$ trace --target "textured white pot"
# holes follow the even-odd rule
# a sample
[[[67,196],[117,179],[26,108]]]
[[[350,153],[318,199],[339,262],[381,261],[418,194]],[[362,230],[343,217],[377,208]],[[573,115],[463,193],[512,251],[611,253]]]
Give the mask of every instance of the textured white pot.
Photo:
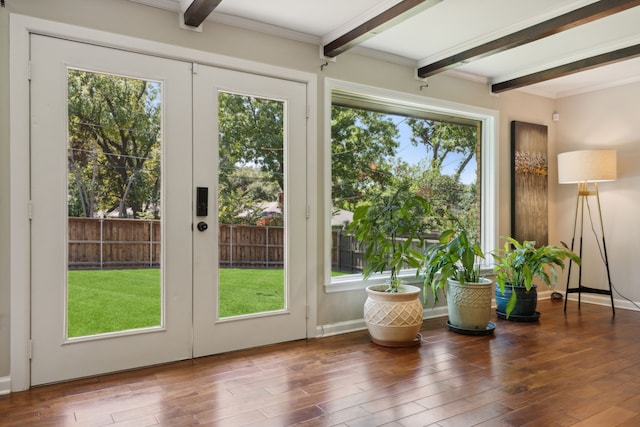
[[[404,285],[404,292],[396,293],[384,292],[386,285],[372,285],[366,288],[368,296],[364,306],[364,318],[373,342],[380,345],[390,347],[406,347],[420,344],[420,338],[418,333],[421,327],[423,319],[423,308],[419,298],[420,288],[409,285]]]
[[[493,291],[492,283],[491,279],[481,278],[481,282],[477,283],[466,283],[462,285],[457,281],[449,279],[448,282],[447,301],[449,317],[449,323],[458,328],[472,330],[472,329],[481,330],[486,329],[491,317],[491,302]]]

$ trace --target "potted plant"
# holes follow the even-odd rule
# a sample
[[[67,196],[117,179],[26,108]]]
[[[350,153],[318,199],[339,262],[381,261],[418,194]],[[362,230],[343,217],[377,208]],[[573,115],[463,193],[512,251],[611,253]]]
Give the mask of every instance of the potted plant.
[[[411,191],[409,182],[402,182],[395,191],[381,194],[374,202],[360,206],[355,210],[353,220],[348,229],[360,243],[364,249],[364,261],[363,276],[366,281],[373,273],[389,272],[389,280],[384,284],[366,287],[367,297],[364,308],[364,317],[373,342],[384,346],[401,347],[419,345],[420,341],[418,333],[423,321],[423,309],[419,298],[420,288],[402,283],[398,273],[404,268],[418,268],[422,265],[423,257],[422,249],[426,224],[425,218],[430,212],[430,203],[415,192]]]
[[[537,300],[537,286],[532,282],[536,278],[542,280],[550,287],[556,284],[557,278],[557,267],[564,268],[564,261],[568,258],[579,265],[582,261],[576,254],[566,247],[562,248],[550,245],[536,247],[535,241],[525,241],[521,243],[510,237],[506,237],[504,249],[497,250],[492,253],[495,261],[494,273],[495,271],[497,313],[499,317],[508,319],[524,321],[534,321],[538,319],[540,314],[536,312]]]
[[[489,279],[481,276],[479,260],[484,259],[484,254],[478,242],[469,236],[469,234],[455,217],[449,216],[455,226],[443,232],[440,237],[438,243],[427,247],[425,252],[424,279],[425,287],[430,286],[437,301],[438,290],[444,290],[446,294],[449,319],[447,324],[452,331],[465,334],[481,335],[491,333],[496,326],[490,322],[491,314],[492,286],[493,282]]]

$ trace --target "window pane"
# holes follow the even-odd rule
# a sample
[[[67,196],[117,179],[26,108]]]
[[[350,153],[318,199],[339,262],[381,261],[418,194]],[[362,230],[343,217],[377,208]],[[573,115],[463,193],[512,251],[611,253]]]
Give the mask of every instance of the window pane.
[[[357,99],[356,106],[348,105],[346,96],[340,95],[340,105],[332,105],[332,222],[332,268],[335,274],[357,272],[362,270],[362,258],[350,236],[344,232],[352,217],[352,213],[359,204],[370,202],[385,192],[392,191],[403,180],[410,180],[413,190],[429,200],[435,212],[452,212],[462,220],[466,228],[479,239],[480,227],[479,163],[481,126],[480,122],[464,118],[434,119],[428,111],[407,113],[406,108],[389,104],[384,106],[372,104],[371,109],[365,108],[362,96]],[[433,237],[443,230],[445,225],[435,218],[429,224]]]
[[[219,152],[220,166],[218,194],[219,240],[219,303],[218,312],[220,318],[239,316],[283,310],[286,302],[285,277],[285,240],[286,226],[284,205],[286,156],[285,151],[284,102],[232,93],[220,92],[219,97]]]
[[[71,69],[68,73],[68,240],[67,334],[70,338],[159,326],[162,318],[161,313],[160,235],[161,131],[161,85],[156,82]]]

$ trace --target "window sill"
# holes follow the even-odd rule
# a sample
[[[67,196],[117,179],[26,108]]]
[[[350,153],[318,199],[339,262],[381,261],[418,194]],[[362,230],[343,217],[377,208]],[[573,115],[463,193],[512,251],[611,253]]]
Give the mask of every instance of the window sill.
[[[382,284],[389,280],[389,273],[375,273],[370,276],[368,280],[363,280],[362,275],[360,274],[354,274],[332,278],[331,282],[324,285],[324,289],[325,293],[329,293],[344,292],[356,290],[364,290],[368,285]],[[421,286],[423,282],[424,278],[422,275],[416,277],[416,269],[403,271],[398,275],[406,284],[417,285]]]
[[[364,290],[368,285],[382,284],[389,280],[389,273],[375,273],[370,276],[368,280],[364,281],[361,274],[354,274],[343,276],[334,277],[330,283],[324,284],[324,293],[331,293],[344,292],[358,290]],[[420,275],[416,276],[416,269],[402,271],[398,276],[407,284],[422,287],[424,279],[424,275]],[[493,265],[484,265],[480,268],[482,277],[491,276],[493,273]]]

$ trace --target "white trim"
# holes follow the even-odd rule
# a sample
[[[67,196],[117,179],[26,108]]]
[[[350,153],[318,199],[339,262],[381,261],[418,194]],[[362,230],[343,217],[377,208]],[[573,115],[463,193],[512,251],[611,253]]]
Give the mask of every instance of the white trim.
[[[317,36],[264,23],[242,17],[218,12],[214,10],[205,20],[252,31],[271,35],[295,41],[316,45],[320,45],[321,38]],[[181,3],[179,4],[172,0],[129,0],[133,2],[173,12],[180,13],[183,8]]]
[[[343,292],[357,290],[362,290],[371,285],[375,285],[387,283],[390,276],[389,273],[373,273],[365,282],[360,274],[352,274],[341,276],[333,277],[330,283],[324,284],[325,293],[330,293]],[[397,276],[402,279],[404,284],[416,286],[422,288],[424,285],[424,275],[417,275],[417,269],[407,269],[400,272]],[[480,274],[482,278],[493,275],[493,266],[487,265],[480,265]]]
[[[318,251],[317,246],[318,214],[318,199],[317,195],[318,177],[318,164],[317,160],[318,146],[317,129],[318,131],[317,84],[317,79],[315,75],[307,83],[307,104],[308,108],[307,121],[307,150],[306,154],[307,172],[307,208],[308,216],[306,228],[307,232],[306,258],[307,270],[306,274],[307,290],[307,337],[311,338],[316,336],[317,314],[317,298],[318,272],[317,267]]]
[[[307,189],[315,190],[316,178],[312,175],[317,167],[313,162],[317,146],[316,118],[317,92],[317,78],[315,74],[168,44],[157,42],[16,14],[10,14],[10,47],[9,51],[10,67],[10,185],[10,266],[11,307],[10,368],[12,391],[26,390],[30,387],[29,366],[30,315],[30,238],[27,206],[29,201],[29,79],[29,45],[30,33],[34,33],[125,50],[138,53],[203,64],[299,82],[306,84],[310,116],[307,125],[309,176]],[[312,309],[307,324],[307,332],[310,337],[315,333],[317,294],[315,285],[316,277],[312,275],[314,268],[307,275],[307,303]],[[307,259],[310,266],[315,265],[315,248],[307,249]],[[315,237],[312,218],[308,223],[308,235]],[[310,200],[311,209],[316,201]],[[311,247],[314,239],[308,239]]]
[[[233,15],[226,14],[214,11],[208,16],[207,21],[210,21],[238,28],[291,40],[313,45],[320,45],[320,37],[313,35],[277,26],[248,19]]]
[[[609,296],[600,295],[594,294],[583,293],[581,296],[582,303],[598,305],[609,307],[611,307],[611,300]],[[620,299],[614,299],[614,305],[615,309],[623,309],[636,311],[640,311],[639,309],[630,302],[626,300]],[[578,296],[575,294],[571,294],[568,299],[568,302],[576,303],[577,305],[578,300]],[[639,305],[640,305],[640,302],[634,302]]]
[[[10,377],[6,376],[4,377],[0,377],[0,395],[5,395],[10,393],[11,391],[11,381]]]
[[[88,43],[94,43],[104,47],[110,47],[127,51],[187,62],[196,62],[200,64],[294,81],[305,83],[318,80],[316,74],[219,54],[148,40],[67,24],[11,13],[10,18],[17,28],[19,37],[23,37],[22,32],[26,32],[27,44],[28,46],[28,33],[34,33],[62,38],[67,40]]]
[[[363,290],[370,285],[382,284],[389,280],[389,273],[373,273],[366,282],[362,280],[362,275],[358,274],[351,274],[343,276],[333,277],[330,283],[325,283],[324,288],[326,293],[332,293],[359,290]],[[421,287],[423,286],[424,277],[416,276],[416,269],[407,269],[409,270],[404,270],[398,274],[398,277],[402,279],[405,284]]]
[[[331,278],[331,253],[332,241],[329,209],[331,208],[331,116],[332,90],[343,90],[358,93],[375,100],[434,112],[459,116],[481,121],[483,123],[481,168],[483,172],[481,186],[481,245],[486,254],[498,247],[498,207],[499,181],[498,170],[499,112],[494,110],[379,88],[343,81],[326,78],[324,93],[324,164],[329,166],[325,169],[324,182],[324,205],[326,211],[324,217],[325,268],[324,275],[324,289],[326,293],[363,289],[372,281],[365,283],[362,278],[352,275],[342,278]],[[487,259],[487,264],[491,264],[491,260]]]
[[[10,321],[10,371],[12,391],[28,390],[30,384],[29,369],[30,306],[30,226],[28,216],[29,192],[29,146],[30,136],[29,113],[29,34],[26,30],[26,24],[21,17],[11,14],[10,21],[9,67],[10,89],[10,241]]]
[[[364,319],[356,319],[354,320],[346,321],[323,325],[318,325],[317,330],[317,337],[320,338],[364,330],[367,328]],[[423,309],[423,319],[431,319],[445,317],[449,314],[446,306],[439,306],[432,308],[427,308]]]

